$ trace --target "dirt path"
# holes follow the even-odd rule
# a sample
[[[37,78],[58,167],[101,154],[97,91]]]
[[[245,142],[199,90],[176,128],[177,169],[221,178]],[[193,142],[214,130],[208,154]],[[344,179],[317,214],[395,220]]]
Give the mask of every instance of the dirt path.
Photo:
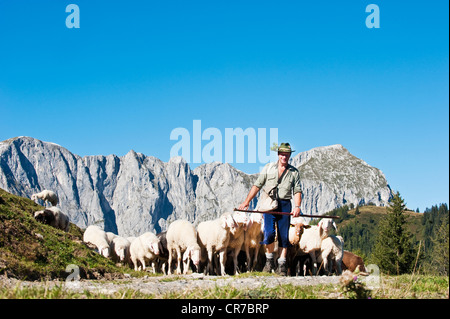
[[[286,284],[291,284],[295,286],[304,285],[333,284],[338,284],[340,277],[336,276],[281,277],[276,275],[268,276],[251,276],[247,277],[237,276],[228,276],[222,277],[210,276],[206,276],[202,274],[193,274],[180,276],[175,275],[169,276],[148,276],[141,278],[130,278],[111,280],[84,280],[68,282],[60,281],[38,282],[20,281],[12,278],[0,277],[0,287],[14,288],[19,287],[36,287],[43,286],[50,289],[56,286],[62,286],[66,289],[81,293],[87,291],[94,293],[108,294],[112,294],[130,289],[137,291],[143,294],[152,294],[156,296],[161,296],[167,293],[174,292],[183,292],[191,290],[206,289],[211,289],[215,287],[219,287],[228,286],[241,289],[257,289],[262,287],[271,288]]]

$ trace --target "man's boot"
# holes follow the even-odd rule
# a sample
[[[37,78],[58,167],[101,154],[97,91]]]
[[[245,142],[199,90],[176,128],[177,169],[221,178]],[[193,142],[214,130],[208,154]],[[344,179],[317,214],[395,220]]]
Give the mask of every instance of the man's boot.
[[[283,276],[287,276],[287,272],[286,259],[279,258],[278,261],[278,267],[276,273]]]
[[[273,269],[274,272],[276,268],[275,266],[275,262],[273,256],[269,256],[268,257],[266,253],[266,263],[263,269],[263,272],[267,272],[271,273]]]

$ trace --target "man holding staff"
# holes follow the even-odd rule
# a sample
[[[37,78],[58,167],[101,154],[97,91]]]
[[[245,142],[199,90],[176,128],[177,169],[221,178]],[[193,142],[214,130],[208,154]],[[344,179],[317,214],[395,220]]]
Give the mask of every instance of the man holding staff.
[[[263,186],[267,189],[271,189],[277,186],[277,190],[278,208],[274,211],[281,212],[292,213],[293,218],[300,216],[300,208],[302,196],[302,191],[300,185],[300,178],[298,170],[289,164],[288,162],[293,151],[288,143],[281,143],[278,149],[278,161],[275,163],[269,163],[264,167],[243,203],[239,207],[240,210],[247,210],[252,199],[256,196]],[[288,236],[290,224],[290,215],[286,214],[271,214],[269,213],[264,214],[264,239],[262,243],[265,245],[266,263],[263,271],[268,272],[275,270],[282,275],[287,275],[286,259],[287,249],[290,245]],[[277,224],[278,230],[278,246],[280,251],[278,262],[278,269],[276,270],[274,258],[273,254],[274,250],[275,230],[275,224]],[[292,195],[294,196],[295,206],[292,211],[291,203]]]

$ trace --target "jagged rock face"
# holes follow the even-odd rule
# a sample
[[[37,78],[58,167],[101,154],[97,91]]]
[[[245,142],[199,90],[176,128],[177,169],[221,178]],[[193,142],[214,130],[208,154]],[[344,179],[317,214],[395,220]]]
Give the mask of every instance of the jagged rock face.
[[[291,159],[291,164],[299,169],[304,193],[302,207],[302,211],[314,214],[322,214],[335,208],[348,204],[361,205],[370,203],[380,206],[387,205],[392,195],[392,192],[386,180],[384,175],[379,169],[372,167],[360,159],[352,155],[341,145],[331,145],[333,146],[320,147],[301,153]]]
[[[73,154],[61,146],[27,137],[19,137],[0,142],[0,187],[14,194],[29,197],[34,193],[46,189],[53,190],[58,194],[60,202],[58,206],[69,215],[71,221],[84,228],[92,224],[97,224],[107,230],[126,236],[137,236],[146,231],[165,231],[172,220],[186,219],[196,224],[204,220],[215,218],[222,213],[231,210],[243,202],[257,175],[248,175],[225,163],[216,163],[205,164],[191,170],[188,164],[180,157],[175,157],[165,163],[156,158],[131,151],[122,158],[114,155],[81,157]],[[377,205],[386,205],[391,195],[391,191],[382,172],[350,154],[342,145],[322,147],[301,153],[291,159],[291,164],[300,169],[304,194],[301,211],[306,214],[322,214],[337,207],[351,203],[358,204],[371,202]],[[250,207],[256,207],[256,198]]]

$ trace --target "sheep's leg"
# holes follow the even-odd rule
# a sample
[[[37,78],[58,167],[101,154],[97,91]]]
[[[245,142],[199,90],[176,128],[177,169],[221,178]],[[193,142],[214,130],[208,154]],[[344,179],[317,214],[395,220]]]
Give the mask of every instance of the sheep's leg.
[[[249,251],[250,249],[248,245],[245,245],[245,249],[247,262],[247,272],[250,272],[251,268],[251,260],[250,251]]]
[[[225,270],[226,254],[226,249],[227,248],[223,249],[219,252],[220,261],[221,275],[224,276],[226,275]]]
[[[146,267],[145,263],[145,259],[143,256],[142,258],[138,260],[141,262],[142,266],[142,270],[145,271]]]
[[[208,257],[207,261],[208,265],[207,266],[207,274],[210,275],[212,270],[213,256],[212,249],[208,249]]]
[[[183,264],[183,274],[187,274],[189,269],[191,259],[189,256]]]
[[[167,250],[169,250],[168,265],[168,275],[171,275],[172,273],[172,265],[173,253],[171,248],[169,249]]]
[[[176,248],[177,256],[177,275],[181,274],[181,262],[182,258],[181,251],[180,247],[177,246]]]
[[[234,270],[235,274],[240,274],[238,265],[238,255],[240,251],[240,248],[236,248],[233,252],[233,256]]]
[[[252,270],[255,270],[258,262],[258,259],[259,255],[258,257],[260,250],[260,246],[258,243],[254,249],[254,254],[253,259]]]
[[[312,260],[311,263],[312,261],[313,270],[312,268],[313,274],[314,275],[318,274],[317,273],[317,263],[315,253],[315,251],[314,250],[309,253],[309,254]]]
[[[330,275],[330,272],[328,258],[326,255],[322,255],[323,264],[324,272],[325,270],[325,275]]]
[[[136,258],[132,258],[132,262],[134,266],[134,270],[137,271],[138,271],[138,262]]]
[[[213,257],[214,261],[213,266],[213,273],[217,274],[215,275],[220,275],[220,265],[219,254],[218,252],[214,252]]]
[[[338,276],[342,274],[342,267],[341,262],[340,260],[337,260],[335,261],[336,265],[336,273]]]

